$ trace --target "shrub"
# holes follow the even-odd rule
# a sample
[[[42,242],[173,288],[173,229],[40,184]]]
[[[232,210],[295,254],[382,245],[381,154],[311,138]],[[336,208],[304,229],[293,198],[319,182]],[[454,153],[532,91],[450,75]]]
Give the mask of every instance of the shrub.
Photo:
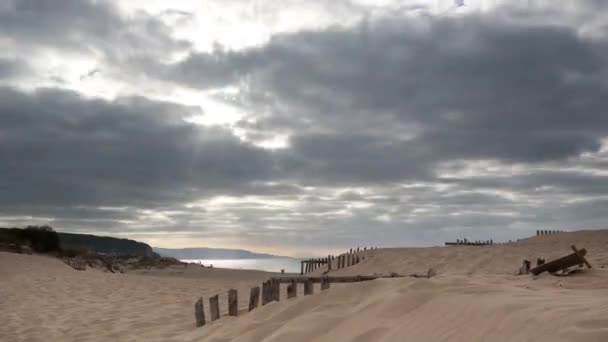
[[[46,253],[58,251],[60,250],[60,242],[58,234],[49,226],[28,226],[20,232],[20,240],[25,242],[29,244],[34,251],[40,253]]]

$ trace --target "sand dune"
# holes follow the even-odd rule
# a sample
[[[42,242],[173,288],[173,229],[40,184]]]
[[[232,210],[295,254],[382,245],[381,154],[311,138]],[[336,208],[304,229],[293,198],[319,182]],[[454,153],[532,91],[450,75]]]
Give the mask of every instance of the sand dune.
[[[245,309],[248,289],[271,276],[265,272],[176,267],[125,274],[111,274],[94,271],[76,271],[53,258],[0,253],[0,341],[315,341],[608,341],[608,272],[602,266],[608,265],[608,231],[591,231],[530,238],[508,245],[481,247],[452,247],[380,249],[366,252],[366,259],[358,265],[331,273],[337,275],[399,272],[405,274],[424,272],[431,266],[437,270],[438,276],[431,279],[402,278],[377,280],[358,284],[333,285],[329,291],[320,292],[316,286],[315,295],[273,303],[237,317],[224,317],[201,328],[194,328],[193,303],[198,296],[208,297],[219,292],[222,311],[226,310],[225,293],[230,287],[236,287],[241,295],[240,307]],[[543,257],[549,259],[567,254],[571,243],[588,250],[588,258],[595,268],[569,277],[542,276],[514,276],[523,258]]]

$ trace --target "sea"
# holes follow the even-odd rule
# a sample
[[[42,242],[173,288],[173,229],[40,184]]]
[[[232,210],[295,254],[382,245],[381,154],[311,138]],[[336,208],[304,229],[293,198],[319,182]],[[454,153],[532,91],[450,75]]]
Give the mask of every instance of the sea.
[[[261,270],[271,272],[281,272],[282,269],[287,273],[300,273],[300,260],[291,258],[261,258],[259,259],[182,259],[183,262],[200,264],[200,263],[206,266],[213,265],[213,267],[234,269]]]

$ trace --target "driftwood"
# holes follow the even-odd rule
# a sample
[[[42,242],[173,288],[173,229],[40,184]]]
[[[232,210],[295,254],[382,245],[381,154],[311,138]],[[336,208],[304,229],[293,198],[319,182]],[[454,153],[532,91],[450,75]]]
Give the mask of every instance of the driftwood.
[[[538,266],[532,269],[531,272],[533,275],[537,275],[546,271],[550,273],[555,273],[559,271],[563,271],[571,267],[578,265],[581,267],[585,265],[590,268],[592,267],[585,258],[587,252],[584,248],[579,250],[573,244],[571,247],[574,253],[552,261]]]
[[[196,301],[195,306],[195,316],[196,326],[199,327],[204,326],[206,323],[205,319],[203,303],[203,298],[198,298],[200,299]]]
[[[312,295],[314,291],[313,288],[313,282],[309,279],[305,281],[304,282],[304,295]]]
[[[249,307],[249,311],[251,311],[258,307],[260,294],[260,288],[261,287],[258,286],[251,288],[250,294]]]
[[[230,289],[228,292],[228,315],[231,316],[238,316],[238,294],[236,289]]]
[[[214,296],[209,298],[210,312],[210,317],[211,321],[214,321],[220,318],[219,307],[219,299],[217,294]]]

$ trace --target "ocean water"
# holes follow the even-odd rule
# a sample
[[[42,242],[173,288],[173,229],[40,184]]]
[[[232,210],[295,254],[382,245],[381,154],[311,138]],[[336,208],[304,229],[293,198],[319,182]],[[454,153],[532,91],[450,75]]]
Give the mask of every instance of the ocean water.
[[[300,273],[300,259],[284,258],[263,258],[261,259],[206,259],[202,260],[196,259],[185,259],[180,261],[199,264],[199,262],[206,266],[211,264],[214,267],[234,269],[240,269],[259,270],[271,272],[280,272],[283,268],[286,273]]]

